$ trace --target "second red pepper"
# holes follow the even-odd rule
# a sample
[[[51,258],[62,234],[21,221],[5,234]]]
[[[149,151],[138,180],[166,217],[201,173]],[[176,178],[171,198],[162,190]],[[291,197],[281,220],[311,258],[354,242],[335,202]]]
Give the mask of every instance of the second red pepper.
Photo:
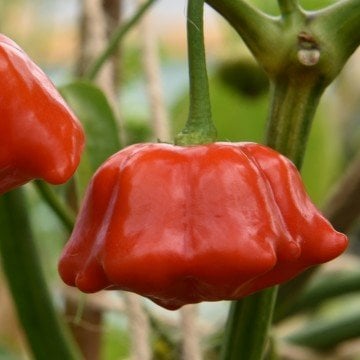
[[[85,292],[93,292],[103,289],[120,289],[140,294],[169,309],[176,309],[185,304],[206,301],[237,299],[264,288],[289,280],[308,267],[331,260],[343,252],[347,245],[347,237],[335,231],[316,209],[307,196],[298,172],[290,161],[273,150],[253,143],[216,143],[208,145],[183,147],[164,144],[142,144],[129,147],[111,157],[96,173],[90,185],[72,236],[63,253],[59,266],[60,275],[65,282]]]

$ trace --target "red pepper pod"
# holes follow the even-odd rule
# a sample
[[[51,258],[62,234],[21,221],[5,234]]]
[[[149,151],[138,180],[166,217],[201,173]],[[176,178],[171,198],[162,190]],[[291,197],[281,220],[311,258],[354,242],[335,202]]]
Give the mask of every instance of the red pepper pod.
[[[84,135],[82,127],[47,76],[43,72],[19,47],[15,42],[0,34],[0,190],[0,194],[25,183],[34,178],[40,178],[53,184],[64,183],[72,176],[78,165],[84,144]]]
[[[98,169],[89,186],[73,233],[63,252],[59,264],[59,272],[64,282],[85,292],[93,292],[103,289],[120,289],[140,294],[169,309],[176,309],[186,304],[209,301],[238,299],[260,289],[289,280],[307,267],[331,260],[343,252],[348,244],[346,236],[335,231],[329,223],[316,209],[307,196],[298,171],[290,161],[272,149],[252,143],[214,143],[214,144],[184,147],[162,144],[143,144],[131,146],[113,155]]]

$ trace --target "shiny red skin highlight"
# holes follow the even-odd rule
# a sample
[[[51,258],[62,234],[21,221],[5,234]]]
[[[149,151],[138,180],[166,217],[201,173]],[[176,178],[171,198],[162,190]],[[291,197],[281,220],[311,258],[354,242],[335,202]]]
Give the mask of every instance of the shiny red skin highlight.
[[[84,133],[81,125],[48,78],[43,72],[21,49],[15,42],[0,34],[0,194],[19,186],[35,178],[39,178],[53,184],[65,183],[73,174],[79,163],[82,150],[84,146]]]
[[[104,289],[119,289],[138,293],[168,309],[176,309],[186,304],[210,301],[238,299],[264,288],[287,281],[310,266],[329,261],[343,252],[348,244],[346,236],[335,231],[326,219],[316,209],[307,196],[298,171],[290,161],[270,148],[252,143],[215,143],[207,145],[184,147],[162,144],[142,144],[130,146],[112,156],[98,169],[89,186],[73,233],[63,252],[59,265],[60,275],[66,284],[77,287],[84,292],[94,292]]]

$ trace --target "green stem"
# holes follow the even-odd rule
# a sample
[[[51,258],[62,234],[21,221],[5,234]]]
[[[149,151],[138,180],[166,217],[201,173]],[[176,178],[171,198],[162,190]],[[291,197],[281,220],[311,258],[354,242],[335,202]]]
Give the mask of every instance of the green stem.
[[[73,212],[65,203],[61,202],[58,196],[48,184],[40,180],[34,180],[33,183],[43,200],[47,203],[57,216],[64,226],[68,232],[71,232],[74,226],[75,220],[75,215]]]
[[[47,287],[41,267],[40,262],[34,242],[27,212],[27,205],[21,188],[0,196],[0,226],[1,230],[0,245],[1,262],[9,284],[20,320],[35,358],[39,360],[57,359],[61,360],[76,359],[81,358],[69,340],[58,318]]]
[[[298,44],[294,41],[291,46],[291,37],[287,38],[290,42],[286,45],[288,56],[286,61],[278,68],[276,73],[272,75],[273,83],[272,87],[270,112],[267,139],[268,145],[288,156],[300,170],[313,117],[322,94],[328,85],[333,81],[344,65],[345,61],[351,54],[350,48],[346,44],[345,39],[334,42],[334,32],[338,32],[341,26],[347,27],[347,34],[352,33],[352,38],[357,38],[359,33],[356,29],[360,26],[352,20],[360,15],[353,15],[352,11],[356,9],[359,14],[358,7],[353,1],[343,1],[344,10],[333,6],[315,13],[302,13],[303,17],[297,17],[292,26],[291,33],[297,34]],[[281,285],[278,308],[285,313],[291,306],[315,271],[314,267],[285,284]],[[320,61],[312,66],[304,66],[295,55],[300,46],[305,53],[313,50],[306,47],[310,45],[315,47],[319,51]],[[331,27],[327,27],[329,22],[336,18],[346,23],[346,15],[350,17],[349,26],[333,22]],[[310,43],[305,39],[309,37]]]
[[[236,360],[240,359],[253,360],[258,360],[263,358],[268,339],[268,333],[271,323],[273,310],[275,305],[276,297],[277,287],[273,287],[238,301],[232,302],[225,332],[225,341],[223,345],[221,357],[222,360]]]
[[[310,21],[311,16],[301,11],[296,1],[279,1],[284,18],[286,14],[286,21],[282,18],[277,21],[280,32],[275,40],[276,31],[270,32],[268,36],[263,37],[262,42],[270,36],[269,42],[271,49],[264,46],[265,53],[257,54],[253,51],[258,60],[267,72],[272,84],[266,143],[292,160],[299,169],[301,166],[312,121],[320,98],[326,87],[335,77],[343,64],[339,62],[333,62],[334,55],[332,51],[331,40],[317,33],[315,23]],[[245,358],[252,356],[254,360],[261,360],[272,317],[277,291],[276,287],[256,294],[232,304],[232,311],[229,317],[225,341],[224,359],[236,359],[243,355],[242,352],[247,351]],[[258,324],[256,336],[250,341],[247,333],[252,324]],[[249,314],[244,313],[247,304],[255,304]],[[244,322],[244,316],[249,316],[251,323]],[[245,25],[245,32],[249,32],[249,26]],[[296,294],[297,289],[292,286],[292,291]],[[234,12],[234,16],[238,17],[239,13]],[[269,306],[260,306],[264,302]]]
[[[132,17],[123,24],[118,30],[114,32],[107,46],[97,59],[95,60],[93,64],[86,73],[84,77],[90,80],[94,80],[98,74],[104,64],[108,58],[116,52],[119,43],[129,31],[133,28],[146,12],[157,0],[149,0],[141,5]]]
[[[190,145],[214,142],[216,139],[216,130],[212,121],[209,89],[206,66],[206,62],[204,42],[203,23],[203,18],[204,0],[188,0],[187,23],[187,34],[189,70],[190,90],[190,101],[189,116],[185,127],[176,137],[176,144],[185,146]]]
[[[317,81],[311,76],[307,77],[296,71],[288,76],[276,78],[272,84],[270,113],[268,121],[268,129],[266,139],[266,144],[289,157],[300,169],[304,154],[306,143],[317,104],[326,85],[321,77]],[[242,351],[247,351],[248,357],[253,354],[251,359],[258,360],[262,359],[270,324],[272,319],[278,287],[273,287],[232,304],[233,311],[229,317],[227,335],[224,346],[230,348],[225,350],[223,360],[236,359]],[[248,337],[249,327],[254,326],[256,323],[257,335],[250,341]],[[248,315],[251,322],[247,323],[242,319]],[[249,314],[243,312],[250,310]]]
[[[304,81],[304,78],[290,78],[284,77],[273,82],[271,87],[270,104],[270,110],[266,140],[267,145],[275,149],[291,159],[298,168],[301,167],[308,137],[315,112],[321,96],[326,86],[321,81],[312,83]]]

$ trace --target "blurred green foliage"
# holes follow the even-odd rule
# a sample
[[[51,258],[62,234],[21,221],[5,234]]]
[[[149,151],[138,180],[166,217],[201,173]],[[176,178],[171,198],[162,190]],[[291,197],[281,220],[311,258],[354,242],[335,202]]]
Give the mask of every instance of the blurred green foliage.
[[[238,60],[221,63],[217,70],[218,77],[224,84],[233,88],[233,90],[244,97],[252,97],[254,98],[259,97],[267,92],[269,88],[269,81],[264,71],[253,61]]]
[[[124,326],[119,325],[114,319],[118,318],[119,315],[115,316],[115,314],[111,320],[111,313],[105,322],[104,326],[104,330],[102,334],[102,350],[101,359],[105,360],[124,359],[129,357],[130,351],[130,341],[129,334],[127,330]]]
[[[0,345],[0,360],[20,360],[14,354],[10,353],[7,349],[3,348]]]

